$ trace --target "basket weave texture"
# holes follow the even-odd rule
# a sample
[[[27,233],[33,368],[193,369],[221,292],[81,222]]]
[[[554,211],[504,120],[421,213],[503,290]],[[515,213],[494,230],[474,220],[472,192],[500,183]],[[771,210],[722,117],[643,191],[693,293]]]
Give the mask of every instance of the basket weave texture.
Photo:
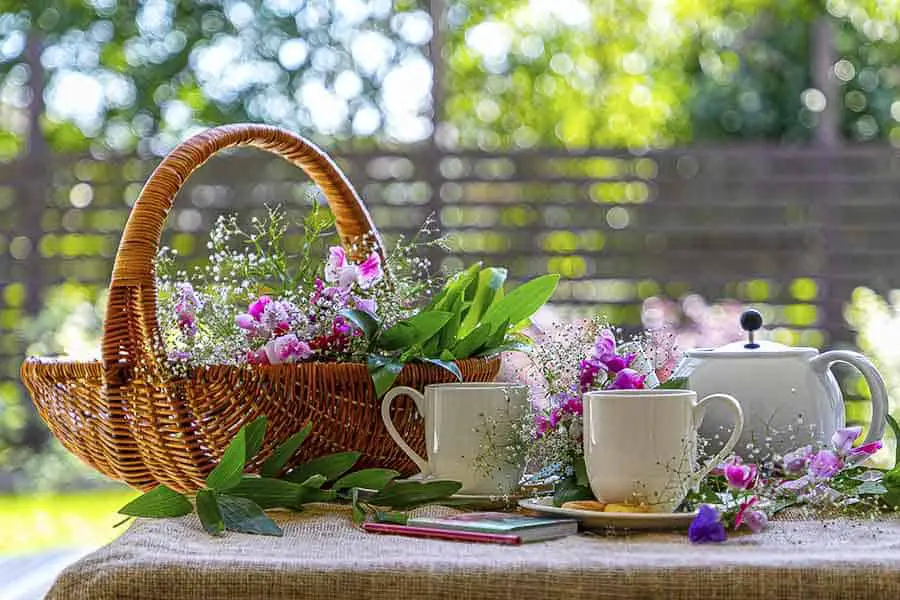
[[[408,475],[417,469],[389,436],[380,416],[380,405],[364,363],[308,363],[267,366],[208,366],[195,369],[188,379],[172,379],[156,349],[162,348],[158,326],[154,261],[165,221],[178,192],[190,174],[221,149],[248,145],[270,151],[301,168],[323,192],[335,217],[341,242],[347,250],[364,237],[383,255],[382,241],[363,202],[341,171],[325,153],[304,138],[277,128],[250,123],[207,129],[176,147],[152,173],[133,207],[120,242],[112,273],[103,336],[102,361],[80,362],[55,358],[26,358],[20,372],[42,418],[65,447],[101,473],[144,491],[161,483],[184,493],[197,490],[239,428],[264,414],[269,424],[266,440],[250,467],[257,468],[275,447],[310,421],[313,431],[288,466],[329,453],[354,450],[363,453],[357,467],[391,467]],[[398,430],[420,454],[424,452],[423,422],[412,402],[405,398],[393,403],[392,415]],[[421,389],[428,384],[453,381],[452,375],[434,365],[406,364],[395,384]],[[468,359],[457,362],[465,381],[492,381],[499,370],[499,359]]]

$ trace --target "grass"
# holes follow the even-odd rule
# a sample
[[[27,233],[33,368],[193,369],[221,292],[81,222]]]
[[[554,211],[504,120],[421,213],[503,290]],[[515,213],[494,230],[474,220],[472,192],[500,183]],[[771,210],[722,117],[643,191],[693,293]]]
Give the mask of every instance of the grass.
[[[98,547],[112,540],[126,528],[112,528],[123,517],[115,512],[138,494],[134,490],[119,489],[66,494],[11,496],[0,496],[0,554],[19,554],[61,547],[77,548]]]

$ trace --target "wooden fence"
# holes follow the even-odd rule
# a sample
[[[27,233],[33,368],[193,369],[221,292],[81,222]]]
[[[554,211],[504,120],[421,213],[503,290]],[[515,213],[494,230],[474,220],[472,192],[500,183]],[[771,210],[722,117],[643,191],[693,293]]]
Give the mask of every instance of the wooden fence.
[[[679,297],[694,291],[710,299],[733,298],[764,308],[772,321],[792,342],[819,345],[853,342],[841,312],[855,286],[867,285],[883,292],[900,284],[900,154],[886,146],[827,150],[754,146],[676,149],[642,155],[611,151],[485,153],[442,151],[425,146],[401,151],[341,155],[340,162],[365,197],[379,226],[389,235],[416,230],[431,212],[451,237],[454,253],[442,261],[451,268],[476,259],[508,265],[517,280],[552,270],[566,277],[554,301],[567,312],[605,311],[614,321],[633,328],[639,323],[641,301],[652,294]],[[40,310],[45,289],[67,279],[105,287],[127,211],[156,160],[55,157],[48,161],[23,161],[0,167],[0,387],[0,395],[13,393],[23,349],[15,328],[23,314]],[[189,181],[168,224],[167,243],[189,257],[203,257],[206,233],[218,214],[238,210],[246,216],[262,211],[266,203],[283,203],[298,211],[310,201],[304,175],[278,159],[250,151],[215,158]]]

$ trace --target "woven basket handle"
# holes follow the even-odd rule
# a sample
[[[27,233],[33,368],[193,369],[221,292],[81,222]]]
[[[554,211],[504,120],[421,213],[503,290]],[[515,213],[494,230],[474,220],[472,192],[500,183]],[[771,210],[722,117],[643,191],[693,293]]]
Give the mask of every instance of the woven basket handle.
[[[111,282],[103,341],[103,357],[107,372],[117,364],[129,363],[158,341],[154,260],[158,252],[162,230],[177,193],[191,174],[217,152],[226,148],[252,146],[277,154],[302,169],[322,191],[335,217],[337,231],[344,247],[350,252],[351,245],[366,236],[368,250],[373,247],[384,258],[383,245],[370,216],[357,193],[335,163],[320,149],[304,138],[279,128],[254,124],[236,124],[208,129],[183,142],[164,158],[147,181],[132,209],[117,252]]]

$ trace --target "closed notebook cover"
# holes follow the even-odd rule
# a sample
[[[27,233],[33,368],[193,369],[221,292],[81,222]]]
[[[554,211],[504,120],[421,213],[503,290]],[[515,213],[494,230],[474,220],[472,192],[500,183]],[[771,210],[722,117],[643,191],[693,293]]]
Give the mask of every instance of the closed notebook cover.
[[[512,534],[502,534],[433,528],[386,523],[367,522],[363,524],[363,530],[372,533],[390,534],[424,538],[512,545],[517,545],[523,542],[520,536]]]
[[[459,530],[509,534],[527,532],[537,529],[547,529],[560,530],[560,535],[577,532],[577,521],[573,519],[568,519],[537,517],[527,516],[514,513],[490,512],[474,512],[439,518],[410,518],[407,523],[413,526],[428,527]]]

